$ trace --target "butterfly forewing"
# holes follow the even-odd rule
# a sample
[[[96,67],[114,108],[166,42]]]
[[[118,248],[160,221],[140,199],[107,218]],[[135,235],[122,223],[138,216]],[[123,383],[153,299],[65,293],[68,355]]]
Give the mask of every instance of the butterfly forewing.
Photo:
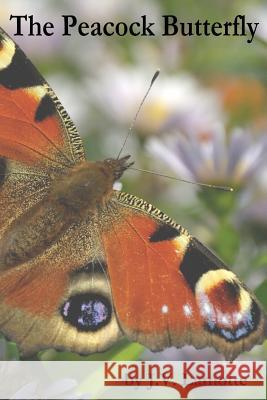
[[[35,166],[44,166],[46,174],[50,168],[60,168],[71,165],[84,159],[84,153],[81,140],[73,123],[50,87],[22,51],[4,31],[0,28],[0,156]]]

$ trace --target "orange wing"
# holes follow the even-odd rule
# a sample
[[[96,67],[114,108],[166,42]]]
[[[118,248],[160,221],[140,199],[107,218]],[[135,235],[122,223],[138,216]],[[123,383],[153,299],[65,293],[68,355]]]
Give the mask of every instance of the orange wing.
[[[266,321],[263,311],[254,297],[225,265],[203,245],[193,238],[180,226],[155,219],[141,211],[129,209],[121,211],[122,218],[107,231],[102,234],[115,308],[121,328],[131,340],[138,341],[154,351],[158,351],[170,346],[180,347],[185,344],[192,344],[197,348],[211,345],[230,359],[235,358],[239,353],[263,340]]]
[[[63,168],[70,166],[85,158],[81,139],[74,125],[52,90],[22,51],[0,27],[0,223],[0,238],[5,232],[7,225],[44,197],[50,185],[51,173],[56,173]]]
[[[106,266],[101,254],[96,252],[96,248],[92,241],[92,233],[96,227],[89,221],[78,221],[76,225],[65,233],[58,242],[45,252],[39,255],[30,261],[1,272],[0,277],[0,331],[9,339],[16,342],[24,356],[32,354],[42,349],[52,348],[79,353],[87,354],[105,350],[114,344],[122,335],[113,308],[109,282],[106,277]]]
[[[42,165],[60,168],[70,165],[84,158],[84,154],[81,140],[74,125],[52,90],[36,69],[21,50],[4,31],[0,29],[0,156],[31,165]]]

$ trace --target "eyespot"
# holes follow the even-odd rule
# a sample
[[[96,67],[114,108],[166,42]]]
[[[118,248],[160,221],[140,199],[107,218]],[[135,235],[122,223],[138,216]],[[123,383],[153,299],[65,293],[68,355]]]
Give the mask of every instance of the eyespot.
[[[107,325],[110,321],[112,312],[112,308],[110,302],[107,297],[99,294],[93,293],[81,293],[69,297],[61,307],[60,312],[64,320],[75,327],[79,331],[89,332],[93,332],[98,330]]]

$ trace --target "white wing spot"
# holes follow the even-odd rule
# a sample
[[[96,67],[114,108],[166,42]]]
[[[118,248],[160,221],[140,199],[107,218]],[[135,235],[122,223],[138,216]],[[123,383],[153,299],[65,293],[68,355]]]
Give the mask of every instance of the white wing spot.
[[[168,313],[169,309],[167,305],[165,304],[164,304],[161,309],[161,312],[164,314]]]
[[[13,57],[15,53],[15,44],[12,40],[5,36],[4,36],[2,42],[1,40],[0,57],[0,70],[7,68],[12,62]]]
[[[203,310],[206,315],[207,315],[211,314],[211,310],[212,311],[210,306],[206,301],[203,305]]]
[[[184,315],[187,316],[191,316],[192,314],[192,309],[190,305],[189,304],[185,304],[183,307]]]

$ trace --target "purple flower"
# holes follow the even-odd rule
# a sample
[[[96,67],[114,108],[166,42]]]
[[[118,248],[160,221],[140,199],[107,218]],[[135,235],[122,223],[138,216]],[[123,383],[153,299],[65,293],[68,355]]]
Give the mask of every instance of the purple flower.
[[[223,185],[227,184],[241,186],[249,179],[257,174],[266,160],[267,140],[267,135],[262,135],[254,138],[246,131],[239,129],[234,130],[228,138],[222,126],[219,125],[207,135],[194,133],[192,134],[187,132],[183,133],[178,132],[167,135],[162,139],[154,138],[148,141],[147,147],[149,152],[166,163],[180,178]]]

